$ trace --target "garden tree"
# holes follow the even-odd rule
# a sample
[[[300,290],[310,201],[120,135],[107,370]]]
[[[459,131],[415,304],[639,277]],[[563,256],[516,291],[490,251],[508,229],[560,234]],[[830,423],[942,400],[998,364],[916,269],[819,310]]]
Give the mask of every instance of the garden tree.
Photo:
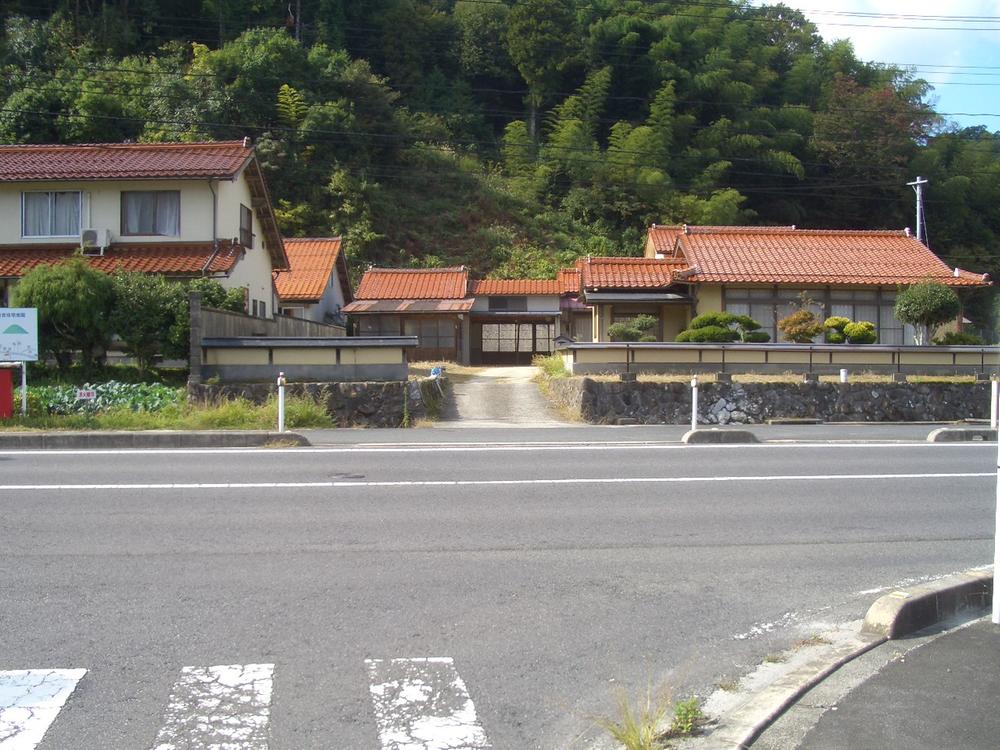
[[[853,322],[849,318],[841,316],[830,316],[823,323],[823,327],[826,333],[826,342],[836,344],[845,343],[847,339],[844,331],[846,326]]]
[[[785,340],[795,343],[810,343],[825,330],[825,325],[814,310],[822,308],[809,296],[808,292],[802,291],[796,298],[796,310],[785,317],[777,321],[777,328],[784,336]]]
[[[72,363],[74,354],[78,352],[85,371],[91,369],[104,357],[110,336],[109,318],[114,300],[113,283],[108,275],[94,269],[81,257],[73,257],[54,265],[39,265],[24,275],[14,288],[11,301],[15,307],[33,307],[38,309],[40,342],[40,348],[55,358],[60,369],[67,370]]]
[[[109,323],[111,330],[121,339],[125,352],[134,358],[140,373],[145,373],[152,367],[165,348],[169,331],[174,322],[177,307],[175,299],[184,292],[179,285],[167,281],[160,275],[118,271],[112,276],[114,300]]]
[[[675,340],[689,342],[710,342],[721,343],[739,341],[743,343],[764,343],[770,339],[769,334],[760,330],[762,325],[747,315],[739,315],[723,312],[702,313],[692,319],[687,328],[679,333]]]
[[[170,285],[167,302],[171,321],[163,339],[162,353],[164,357],[178,359],[187,359],[190,349],[190,310],[189,299],[191,291],[202,294],[202,307],[241,313],[246,313],[245,295],[242,288],[225,289],[219,282],[211,278],[203,277],[184,283],[174,283]]]
[[[924,282],[907,288],[897,293],[894,311],[897,319],[915,327],[914,344],[922,345],[930,341],[936,328],[943,323],[955,320],[962,310],[961,302],[954,290],[943,284],[932,282]]]
[[[655,341],[656,338],[651,331],[659,325],[659,320],[654,316],[646,314],[640,314],[629,320],[611,324],[608,329],[608,334],[612,341],[634,342],[641,341]]]
[[[539,109],[551,93],[557,90],[566,71],[578,63],[579,45],[579,34],[572,0],[524,0],[513,6],[508,16],[506,40],[508,52],[528,87],[527,101],[529,105],[529,133],[533,139],[537,136],[537,115]]]

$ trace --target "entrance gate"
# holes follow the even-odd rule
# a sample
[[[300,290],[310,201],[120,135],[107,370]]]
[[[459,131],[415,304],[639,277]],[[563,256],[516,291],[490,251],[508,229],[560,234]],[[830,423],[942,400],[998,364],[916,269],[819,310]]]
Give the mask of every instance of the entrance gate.
[[[533,357],[538,354],[550,354],[553,350],[554,324],[546,322],[507,322],[501,323],[485,322],[481,324],[482,334],[481,363],[492,365],[530,365]]]

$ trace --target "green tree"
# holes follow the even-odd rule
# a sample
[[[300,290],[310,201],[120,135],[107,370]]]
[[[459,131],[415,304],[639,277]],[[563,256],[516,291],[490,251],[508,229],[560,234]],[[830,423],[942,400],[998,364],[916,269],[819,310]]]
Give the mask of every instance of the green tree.
[[[78,352],[85,371],[91,369],[105,356],[110,335],[109,318],[114,299],[113,282],[108,275],[94,269],[81,257],[74,257],[58,264],[37,266],[26,274],[13,289],[12,304],[19,307],[33,307],[38,309],[39,320],[40,348],[55,358],[60,368],[65,371],[72,363],[74,354]]]
[[[184,297],[182,288],[158,275],[119,271],[113,275],[114,303],[110,319],[111,328],[123,342],[125,352],[134,358],[141,374],[148,371],[165,350],[169,331],[174,322],[178,297]]]
[[[953,289],[943,284],[932,282],[924,282],[906,288],[897,294],[894,311],[897,319],[915,327],[914,344],[921,345],[930,342],[937,327],[942,324],[956,319],[962,308],[960,299]]]
[[[557,89],[566,71],[576,63],[579,52],[579,34],[572,0],[525,0],[513,6],[508,17],[506,42],[510,56],[528,87],[529,120],[529,132],[532,138],[537,137],[537,117],[539,109],[551,93]]]

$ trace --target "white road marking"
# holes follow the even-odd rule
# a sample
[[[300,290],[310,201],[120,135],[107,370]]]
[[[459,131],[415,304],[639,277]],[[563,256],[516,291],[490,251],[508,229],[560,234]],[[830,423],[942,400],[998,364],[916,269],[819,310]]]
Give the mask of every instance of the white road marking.
[[[205,667],[184,666],[178,680],[173,686],[163,725],[156,737],[152,750],[268,750],[268,729],[274,664],[237,664]]]
[[[995,477],[995,472],[966,472],[960,473],[866,474],[731,476],[655,477],[634,477],[556,478],[509,480],[403,480],[369,481],[354,480],[309,482],[154,483],[50,484],[0,485],[0,491],[72,491],[95,490],[167,490],[232,489],[300,489],[323,488],[396,487],[437,487],[546,485],[712,483],[780,481],[849,481],[980,478]]]
[[[710,444],[691,446],[675,441],[665,442],[571,443],[534,443],[530,442],[461,444],[449,443],[425,443],[415,444],[378,443],[356,444],[343,447],[293,447],[280,449],[280,453],[313,454],[471,452],[510,451],[514,452],[559,451],[650,450],[710,451],[715,450],[827,449],[918,448],[939,450],[996,447],[995,442],[976,441],[962,442],[929,443],[923,440],[907,442],[903,441],[885,442],[874,440],[853,442],[781,442],[777,441],[748,444]],[[274,448],[201,448],[161,449],[54,449],[0,450],[0,455],[37,456],[98,455],[161,455],[278,454]]]
[[[0,672],[0,750],[33,750],[40,742],[80,680],[86,673],[87,669],[32,669]]]
[[[425,658],[367,659],[366,664],[370,679],[370,691],[383,750],[487,750],[492,747],[478,720],[473,702],[450,657]]]

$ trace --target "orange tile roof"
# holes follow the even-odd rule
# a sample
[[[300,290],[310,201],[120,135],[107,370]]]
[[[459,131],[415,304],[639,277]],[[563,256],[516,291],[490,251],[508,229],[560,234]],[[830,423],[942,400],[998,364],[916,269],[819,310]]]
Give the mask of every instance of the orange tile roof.
[[[460,312],[470,311],[475,301],[471,298],[462,300],[444,299],[410,299],[402,300],[398,299],[382,300],[356,300],[342,308],[342,312],[349,314],[423,313]]]
[[[611,257],[585,258],[577,263],[582,272],[582,286],[587,289],[618,288],[653,289],[669,287],[673,282],[673,274],[685,268],[686,264],[660,259]]]
[[[696,273],[689,278],[693,282],[844,284],[880,285],[917,283],[929,279],[953,286],[972,286],[989,284],[988,277],[961,271],[958,276],[924,245],[904,231],[796,230],[758,228],[751,231],[695,231],[682,234],[680,242],[684,256]]]
[[[284,238],[284,247],[289,260],[290,270],[274,273],[275,284],[278,296],[284,302],[299,302],[318,301],[327,289],[331,275],[335,273],[341,249],[341,237],[332,238]]]
[[[475,296],[519,296],[542,295],[559,295],[561,291],[560,281],[554,280],[524,279],[489,279],[471,281],[471,293]]]
[[[582,273],[579,268],[569,268],[558,271],[557,280],[560,285],[560,292],[563,294],[570,294],[579,293],[581,289],[581,279]]]
[[[359,285],[355,298],[372,300],[463,299],[468,295],[468,270],[463,266],[438,269],[396,269],[374,268],[366,271]]]
[[[157,243],[126,245],[111,245],[102,256],[84,256],[85,260],[96,269],[110,273],[118,270],[175,276],[199,276],[203,274],[229,273],[242,256],[243,247],[225,240],[219,242],[219,250],[215,254],[212,242],[186,243]],[[70,257],[79,249],[77,245],[0,246],[0,278],[19,278],[38,265],[57,263]]]
[[[787,226],[763,227],[737,226],[661,225],[653,224],[648,231],[648,236],[652,243],[654,252],[668,256],[673,254],[676,240],[681,234],[704,233],[718,233],[731,232],[741,234],[795,232],[795,225]]]
[[[191,143],[157,143],[57,145],[0,145],[0,182],[52,180],[142,179],[170,178],[177,179],[214,178],[231,178],[237,175],[254,155],[253,147],[243,141],[223,141]]]

